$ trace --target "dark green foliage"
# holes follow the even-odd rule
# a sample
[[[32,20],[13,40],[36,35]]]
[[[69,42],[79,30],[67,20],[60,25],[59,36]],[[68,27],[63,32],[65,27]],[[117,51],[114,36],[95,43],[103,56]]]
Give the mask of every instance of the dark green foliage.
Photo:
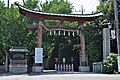
[[[114,24],[114,3],[113,5],[114,1],[115,0],[100,0],[100,4],[101,5],[97,6],[97,11],[95,12],[99,12],[103,13],[103,16],[99,18],[98,22],[100,25],[104,25],[103,24],[105,20],[108,24],[109,21],[113,26]],[[119,11],[120,9],[119,4],[120,6],[120,1],[118,0],[117,1],[118,7],[117,5],[118,9]],[[118,14],[119,16],[119,13]]]
[[[113,3],[112,1],[109,2],[105,2],[107,3],[101,2],[100,3],[100,4],[97,8],[98,13],[99,12],[102,12],[103,13],[103,17],[100,18],[104,18],[101,20],[107,20],[105,21],[113,23],[114,17]]]
[[[52,46],[51,47],[49,53],[48,51],[49,61],[49,68],[52,69],[54,68],[55,58],[58,58],[59,59],[59,63],[63,64],[62,63],[62,58],[66,58],[66,63],[70,63],[70,58],[73,57],[75,58],[75,55],[78,55],[79,51],[78,53],[76,49],[74,49],[74,45],[80,44],[79,43],[79,38],[70,36],[65,35],[67,36],[64,36],[60,35],[62,36],[53,35],[54,37],[54,42],[50,43],[54,45]]]
[[[2,56],[5,55],[5,51],[9,51],[9,47],[12,46],[26,46],[28,47],[30,51],[34,50],[34,46],[36,45],[34,41],[37,39],[34,36],[36,32],[33,30],[26,29],[26,25],[28,25],[29,21],[30,20],[26,18],[19,14],[19,12],[18,8],[14,7],[16,6],[12,4],[10,8],[4,7],[6,6],[0,6],[0,46],[1,44],[0,49],[0,56],[3,58],[0,58],[1,59],[5,58]],[[0,4],[1,5],[1,2]]]
[[[103,61],[103,73],[113,73],[115,71],[113,70],[118,71],[117,58],[118,54],[113,53],[109,53],[111,54],[107,57],[107,59]]]
[[[25,6],[25,7],[33,10],[38,9],[39,9],[38,2],[38,0],[23,0],[23,4],[24,2],[23,6]]]

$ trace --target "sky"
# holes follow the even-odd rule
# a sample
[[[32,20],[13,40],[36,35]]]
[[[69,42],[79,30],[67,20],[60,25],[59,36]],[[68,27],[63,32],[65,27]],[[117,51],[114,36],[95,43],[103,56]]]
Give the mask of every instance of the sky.
[[[81,5],[83,5],[84,12],[82,13],[84,14],[89,14],[93,11],[96,11],[96,6],[98,6],[100,2],[98,1],[100,0],[67,0],[70,1],[72,3],[73,3],[74,8],[73,11],[72,9],[73,13],[77,14],[81,14],[82,12],[81,11]],[[22,5],[22,0],[9,0],[10,2],[10,4],[15,2],[16,1],[21,3]],[[7,0],[2,0],[6,3],[4,4],[7,4]],[[45,0],[41,0],[39,1],[45,2]]]

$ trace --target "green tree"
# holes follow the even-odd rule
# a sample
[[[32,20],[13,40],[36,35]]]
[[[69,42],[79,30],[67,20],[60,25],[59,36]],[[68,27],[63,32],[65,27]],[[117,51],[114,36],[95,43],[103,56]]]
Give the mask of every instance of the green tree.
[[[101,17],[101,22],[105,20],[107,21],[105,22],[109,22],[113,23],[114,21],[114,14],[113,5],[113,1],[109,1],[105,2],[101,1],[99,6],[97,6],[97,12],[102,12],[103,13],[103,17]],[[103,23],[102,22],[102,24],[103,24]]]
[[[39,9],[38,2],[38,0],[23,0],[23,6],[25,6],[27,8],[35,10],[35,9]]]
[[[26,25],[28,25],[29,21],[26,17],[23,17],[23,16],[19,14],[19,12],[18,8],[15,7],[13,3],[10,8],[8,8],[4,6],[4,2],[1,2],[0,0],[0,13],[1,11],[0,16],[0,34],[1,32],[0,37],[0,45],[1,43],[0,51],[1,55],[6,53],[4,52],[7,51],[8,51],[10,46],[29,46],[27,47],[31,50],[29,51],[35,50],[32,48],[36,45],[34,41],[38,38],[33,38],[34,35],[35,37],[34,33],[32,33],[33,32],[35,32],[33,29],[32,32],[31,31],[31,30],[26,29]],[[1,57],[0,59],[2,59]]]
[[[64,13],[68,14],[69,12],[69,15],[72,11],[73,7],[71,3],[67,0],[66,1],[64,0],[52,0],[50,1],[46,0],[46,2],[42,4],[43,3],[40,4],[41,8],[41,11],[46,12],[51,12],[60,13]]]
[[[107,59],[103,61],[103,73],[114,73],[114,71],[118,71],[117,58],[118,54],[113,53],[109,53],[111,54],[107,57]]]
[[[101,5],[97,6],[97,11],[95,12],[99,12],[103,13],[103,16],[98,19],[100,25],[103,24],[104,19],[106,22],[111,22],[114,26],[114,0],[100,0],[100,4]],[[120,1],[118,0],[117,1],[118,6],[117,4],[118,10],[120,10],[119,4],[120,6]],[[118,15],[119,15],[119,14],[118,13]]]

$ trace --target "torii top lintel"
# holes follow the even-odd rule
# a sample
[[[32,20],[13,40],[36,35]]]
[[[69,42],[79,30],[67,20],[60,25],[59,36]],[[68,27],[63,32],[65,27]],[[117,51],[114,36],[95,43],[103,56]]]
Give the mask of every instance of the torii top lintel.
[[[26,9],[26,8],[22,6],[17,3],[15,3],[19,8],[19,12],[25,16],[32,18],[35,18],[39,20],[46,20],[44,19],[49,20],[53,20],[68,21],[76,21],[80,22],[93,21],[97,18],[102,15],[101,13],[93,14],[81,14],[83,15],[78,14],[74,15],[76,14],[64,14],[50,13],[40,12],[28,9]]]

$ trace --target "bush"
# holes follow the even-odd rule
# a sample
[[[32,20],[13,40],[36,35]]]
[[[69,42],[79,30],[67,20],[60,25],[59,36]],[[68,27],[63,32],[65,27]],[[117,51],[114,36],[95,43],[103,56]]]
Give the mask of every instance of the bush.
[[[104,59],[103,62],[103,73],[114,73],[114,69],[116,71],[118,71],[117,57],[118,55],[119,54],[111,53],[110,54],[105,61]]]

